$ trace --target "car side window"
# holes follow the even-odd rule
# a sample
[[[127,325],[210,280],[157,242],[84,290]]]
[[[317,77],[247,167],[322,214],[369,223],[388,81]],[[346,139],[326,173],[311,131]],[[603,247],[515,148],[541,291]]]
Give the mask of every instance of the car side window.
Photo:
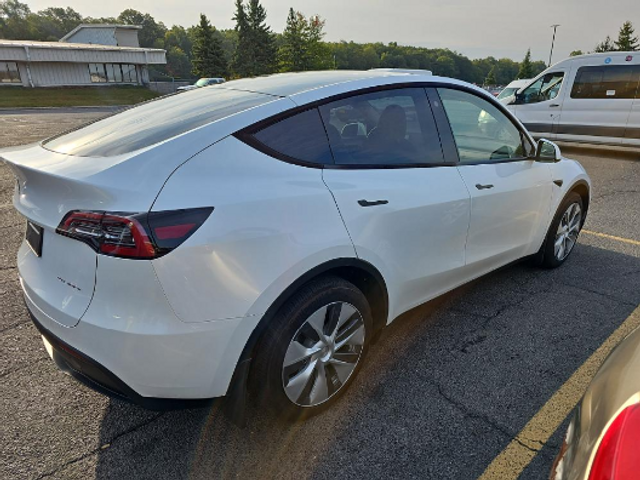
[[[531,104],[551,100],[557,97],[564,78],[564,72],[556,72],[547,74],[541,77],[525,89],[522,92],[518,97],[518,104]]]
[[[592,66],[580,67],[577,72],[571,93],[571,98],[576,99],[632,99],[636,97],[636,93],[640,82],[640,66],[630,65],[614,65],[612,66]]]
[[[512,121],[494,105],[488,101],[470,93],[458,90],[443,88],[439,88],[438,92],[450,123],[461,163],[469,163],[489,161],[501,161],[526,157],[532,152],[533,147]]]
[[[327,132],[336,164],[385,166],[437,164],[444,161],[438,133],[424,88],[405,88],[355,95],[323,105],[319,107]]]
[[[333,163],[333,159],[324,127],[317,108],[313,108],[291,116],[270,125],[254,133],[252,137],[273,152],[266,153],[281,154],[295,160],[323,165]]]

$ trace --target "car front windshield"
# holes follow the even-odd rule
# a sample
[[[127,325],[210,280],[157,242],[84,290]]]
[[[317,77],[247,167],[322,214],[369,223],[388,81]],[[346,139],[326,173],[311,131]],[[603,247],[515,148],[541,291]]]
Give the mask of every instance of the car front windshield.
[[[210,81],[210,79],[206,78],[200,78],[195,84],[196,86],[201,87],[209,85]]]
[[[506,98],[514,94],[518,89],[518,88],[513,87],[511,88],[506,88],[499,94],[497,98],[500,99]]]

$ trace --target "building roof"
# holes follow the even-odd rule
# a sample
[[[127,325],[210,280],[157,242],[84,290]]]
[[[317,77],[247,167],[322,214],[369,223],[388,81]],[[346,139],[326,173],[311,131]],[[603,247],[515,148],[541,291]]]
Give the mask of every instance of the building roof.
[[[59,41],[64,42],[80,30],[82,29],[97,28],[116,29],[120,29],[141,30],[143,27],[135,25],[113,24],[80,24],[61,38]]]
[[[27,40],[12,40],[0,39],[0,47],[25,47],[43,49],[81,50],[121,51],[120,52],[126,51],[141,52],[147,51],[152,52],[164,52],[164,49],[159,49],[136,47],[123,47],[111,45],[95,44],[70,43],[62,42],[46,42]]]

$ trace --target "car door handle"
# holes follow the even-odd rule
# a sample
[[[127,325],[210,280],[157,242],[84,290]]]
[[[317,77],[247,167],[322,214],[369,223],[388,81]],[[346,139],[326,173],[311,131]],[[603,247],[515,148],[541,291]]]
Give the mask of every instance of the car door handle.
[[[560,104],[550,104],[549,107],[551,108],[555,108],[560,106]]]
[[[479,184],[476,184],[475,187],[479,190],[490,189],[494,187],[494,185],[490,184],[483,185]]]
[[[368,201],[364,199],[360,199],[362,200],[358,200],[358,204],[363,207],[367,207],[388,204],[388,200],[384,200]]]

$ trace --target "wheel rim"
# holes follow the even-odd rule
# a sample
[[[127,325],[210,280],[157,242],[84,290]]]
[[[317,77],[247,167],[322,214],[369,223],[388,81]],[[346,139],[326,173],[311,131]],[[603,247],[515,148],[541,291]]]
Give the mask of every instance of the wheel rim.
[[[578,203],[572,203],[563,214],[556,234],[554,251],[556,259],[560,261],[564,260],[572,250],[577,240],[580,231],[582,215],[581,208]]]
[[[303,407],[313,407],[325,402],[339,392],[353,373],[360,360],[365,340],[365,324],[361,313],[351,304],[344,302],[334,302],[319,309],[310,316],[297,331],[290,342],[285,354],[282,371],[283,387],[288,398],[297,405]]]

